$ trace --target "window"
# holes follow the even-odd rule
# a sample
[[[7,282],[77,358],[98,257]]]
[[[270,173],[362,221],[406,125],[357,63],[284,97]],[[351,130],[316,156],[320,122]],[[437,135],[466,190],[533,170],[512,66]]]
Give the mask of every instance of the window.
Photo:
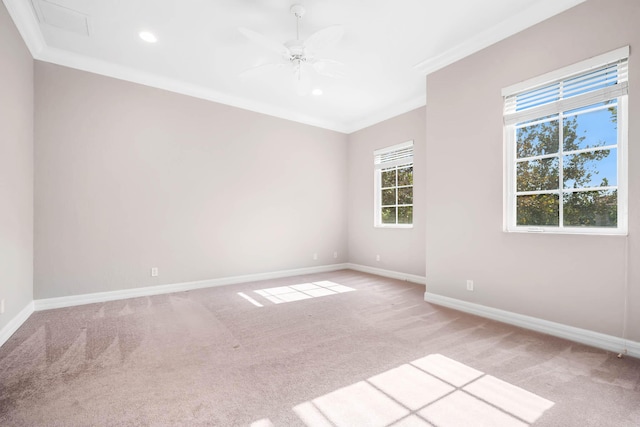
[[[412,227],[413,219],[413,140],[400,144],[374,151],[374,159],[375,205],[374,210],[375,214],[374,227]]]
[[[627,103],[627,62],[629,48],[625,47],[549,74],[504,89],[505,169],[505,231],[599,234],[627,234],[627,179],[626,175]]]

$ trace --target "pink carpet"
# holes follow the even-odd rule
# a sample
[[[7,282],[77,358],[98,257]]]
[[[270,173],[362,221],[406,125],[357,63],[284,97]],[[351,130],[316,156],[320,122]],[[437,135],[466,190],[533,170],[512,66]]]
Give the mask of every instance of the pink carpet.
[[[0,426],[178,425],[191,426],[523,426],[640,426],[640,361],[632,358],[617,359],[615,354],[424,303],[422,286],[346,270],[332,273],[296,277],[67,308],[34,313],[0,350]]]

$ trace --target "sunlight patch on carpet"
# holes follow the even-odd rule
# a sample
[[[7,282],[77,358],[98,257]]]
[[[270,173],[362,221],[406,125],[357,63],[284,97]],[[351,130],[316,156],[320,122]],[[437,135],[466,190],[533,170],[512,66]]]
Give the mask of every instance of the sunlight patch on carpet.
[[[263,307],[263,305],[258,302],[254,299],[250,297],[242,292],[238,292],[238,295],[245,299],[254,305],[258,307]]]
[[[292,409],[307,427],[368,425],[372,427],[427,426],[437,425],[442,427],[466,425],[500,427],[518,427],[531,425],[547,410],[555,404],[537,395],[439,354],[433,354],[403,365],[296,406]]]
[[[319,281],[317,282],[300,284],[296,285],[269,288],[253,291],[258,295],[275,304],[304,300],[355,291],[355,289],[347,286],[342,285],[329,281]],[[254,300],[252,302],[249,297],[243,294],[242,297],[249,300],[255,305],[261,304]]]
[[[266,418],[251,423],[250,427],[274,427],[274,425],[271,421],[270,419]]]

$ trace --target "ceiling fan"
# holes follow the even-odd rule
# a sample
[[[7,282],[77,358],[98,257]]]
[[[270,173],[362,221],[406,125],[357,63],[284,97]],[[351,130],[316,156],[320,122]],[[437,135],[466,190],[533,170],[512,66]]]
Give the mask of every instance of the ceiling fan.
[[[251,68],[242,72],[240,76],[247,76],[275,69],[288,68],[292,69],[297,92],[300,95],[305,95],[309,92],[311,85],[311,69],[321,75],[333,78],[342,78],[346,76],[346,66],[342,63],[334,60],[317,58],[315,53],[336,43],[342,38],[344,31],[342,25],[333,25],[315,32],[305,40],[301,40],[299,31],[300,19],[306,14],[306,9],[301,4],[295,4],[290,7],[290,13],[296,17],[296,38],[283,43],[278,42],[252,30],[241,27],[237,29],[248,39],[280,55],[284,61],[279,63],[270,63]]]

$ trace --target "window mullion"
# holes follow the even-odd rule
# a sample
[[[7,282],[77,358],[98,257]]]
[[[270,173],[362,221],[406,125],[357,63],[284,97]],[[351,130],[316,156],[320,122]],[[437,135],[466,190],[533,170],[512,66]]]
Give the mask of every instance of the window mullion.
[[[618,148],[618,144],[609,144],[611,145],[597,146],[582,149],[563,152],[564,156],[580,154],[585,153],[589,153],[599,151],[606,151],[616,149]]]
[[[553,153],[551,154],[546,154],[534,156],[517,158],[515,160],[516,163],[533,161],[534,160],[550,159],[558,157],[558,153]]]
[[[559,148],[558,152],[559,176],[558,188],[559,190],[558,194],[559,200],[558,199],[559,207],[559,227],[562,228],[564,227],[564,181],[564,112],[560,112],[559,115],[558,125],[559,127]],[[560,94],[562,94],[564,84],[561,84]]]
[[[395,171],[395,214],[396,212],[395,219],[395,223],[398,224],[398,220],[399,208],[398,209],[399,204],[398,195],[399,191],[398,186],[398,166],[396,166]]]
[[[569,188],[565,190],[565,193],[572,193],[589,192],[614,190],[618,190],[618,186],[607,186],[605,187],[599,186],[597,187],[591,187],[573,188]]]
[[[508,185],[509,187],[511,203],[509,208],[511,209],[509,222],[509,226],[517,226],[517,178],[516,172],[517,168],[517,141],[518,143],[516,127],[514,126],[510,129],[509,133],[512,143],[510,144],[511,150],[511,165],[510,176]]]

